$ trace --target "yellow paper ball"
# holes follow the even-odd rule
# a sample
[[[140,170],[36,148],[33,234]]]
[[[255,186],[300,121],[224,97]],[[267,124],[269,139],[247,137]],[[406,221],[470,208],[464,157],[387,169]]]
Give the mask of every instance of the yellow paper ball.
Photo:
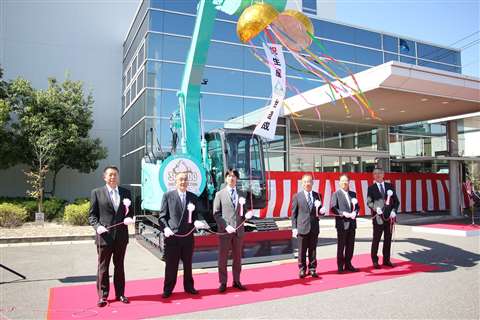
[[[245,43],[257,36],[261,32],[271,23],[275,20],[279,13],[277,11],[274,7],[268,4],[264,3],[257,3],[245,9],[238,20],[237,25],[237,34],[240,40]]]

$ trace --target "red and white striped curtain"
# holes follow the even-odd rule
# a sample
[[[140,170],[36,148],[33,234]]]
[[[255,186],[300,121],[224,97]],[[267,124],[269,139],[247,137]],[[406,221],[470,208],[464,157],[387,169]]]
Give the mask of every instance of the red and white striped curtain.
[[[449,210],[449,182],[447,174],[418,173],[385,173],[385,180],[393,184],[400,202],[399,212],[430,212]],[[263,218],[278,218],[291,216],[291,200],[294,194],[302,190],[301,179],[305,172],[273,172],[267,172],[267,206],[263,209],[255,211],[255,216]],[[342,173],[313,173],[314,177],[313,190],[322,193],[322,204],[329,209],[331,196],[339,187],[339,178]],[[350,181],[350,190],[355,191],[361,208],[360,215],[371,215],[371,210],[366,206],[368,186],[373,183],[373,175],[369,173],[349,173]],[[467,198],[463,197],[464,203]]]

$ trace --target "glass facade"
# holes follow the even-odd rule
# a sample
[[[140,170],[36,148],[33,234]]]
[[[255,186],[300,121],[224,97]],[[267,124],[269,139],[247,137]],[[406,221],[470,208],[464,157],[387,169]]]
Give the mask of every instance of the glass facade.
[[[121,167],[123,183],[131,186],[134,192],[140,185],[140,162],[146,152],[156,152],[169,151],[171,143],[170,114],[178,108],[176,93],[179,88],[195,22],[197,1],[145,0],[141,5],[125,40],[123,50],[123,79],[121,133]],[[368,170],[378,159],[388,155],[388,142],[393,143],[394,154],[402,155],[412,153],[410,144],[422,144],[422,153],[433,154],[445,146],[433,136],[424,137],[421,143],[400,131],[389,131],[386,127],[330,124],[326,122],[304,121],[301,131],[306,143],[303,147],[317,150],[306,160],[289,159],[286,146],[290,143],[291,148],[301,148],[297,132],[287,118],[277,129],[278,139],[268,144],[268,164],[271,170],[302,170],[307,167],[325,171],[352,170],[357,171]],[[219,12],[215,24],[202,83],[202,95],[201,104],[205,130],[223,127],[225,121],[261,108],[269,103],[271,92],[269,70],[255,58],[249,47],[240,43],[236,34],[236,18]],[[318,19],[312,18],[316,36],[323,44],[329,55],[344,63],[354,73],[393,60],[461,73],[460,52],[386,34],[379,33]],[[301,92],[320,86],[324,82],[293,69],[287,69],[288,82]],[[316,13],[316,1],[303,0],[304,12],[311,14]],[[287,63],[295,68],[301,68],[288,51],[286,57]],[[334,70],[341,76],[347,76],[346,70]],[[403,147],[396,146],[396,138],[401,138]],[[345,150],[351,150],[349,155],[345,154]],[[288,97],[297,93],[289,92]]]

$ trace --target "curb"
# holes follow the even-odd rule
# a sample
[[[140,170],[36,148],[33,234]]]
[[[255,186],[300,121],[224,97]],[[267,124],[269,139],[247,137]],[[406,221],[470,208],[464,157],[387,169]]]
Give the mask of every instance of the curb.
[[[4,238],[0,239],[0,244],[7,244],[26,243],[49,242],[66,241],[70,241],[95,240],[95,235],[74,235],[70,236],[50,236],[32,237],[28,237]],[[135,234],[129,234],[129,238],[132,239],[135,237]]]

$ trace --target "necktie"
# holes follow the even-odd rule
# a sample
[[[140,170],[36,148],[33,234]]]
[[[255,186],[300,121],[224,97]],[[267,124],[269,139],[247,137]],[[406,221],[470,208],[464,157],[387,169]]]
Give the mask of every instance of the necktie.
[[[311,194],[310,192],[308,193],[307,202],[310,210],[311,210],[313,206],[313,203]]]
[[[232,203],[235,209],[236,209],[235,194],[235,189],[232,188],[231,191],[231,195],[230,195]]]
[[[112,200],[114,207],[115,211],[117,211],[119,206],[119,198],[118,191],[117,189],[113,189],[112,192]]]
[[[186,197],[185,193],[182,193],[181,195],[182,211],[186,210],[185,209],[185,204],[186,200],[185,197]]]
[[[380,191],[383,197],[385,198],[385,192],[384,188],[383,183],[380,183]]]

